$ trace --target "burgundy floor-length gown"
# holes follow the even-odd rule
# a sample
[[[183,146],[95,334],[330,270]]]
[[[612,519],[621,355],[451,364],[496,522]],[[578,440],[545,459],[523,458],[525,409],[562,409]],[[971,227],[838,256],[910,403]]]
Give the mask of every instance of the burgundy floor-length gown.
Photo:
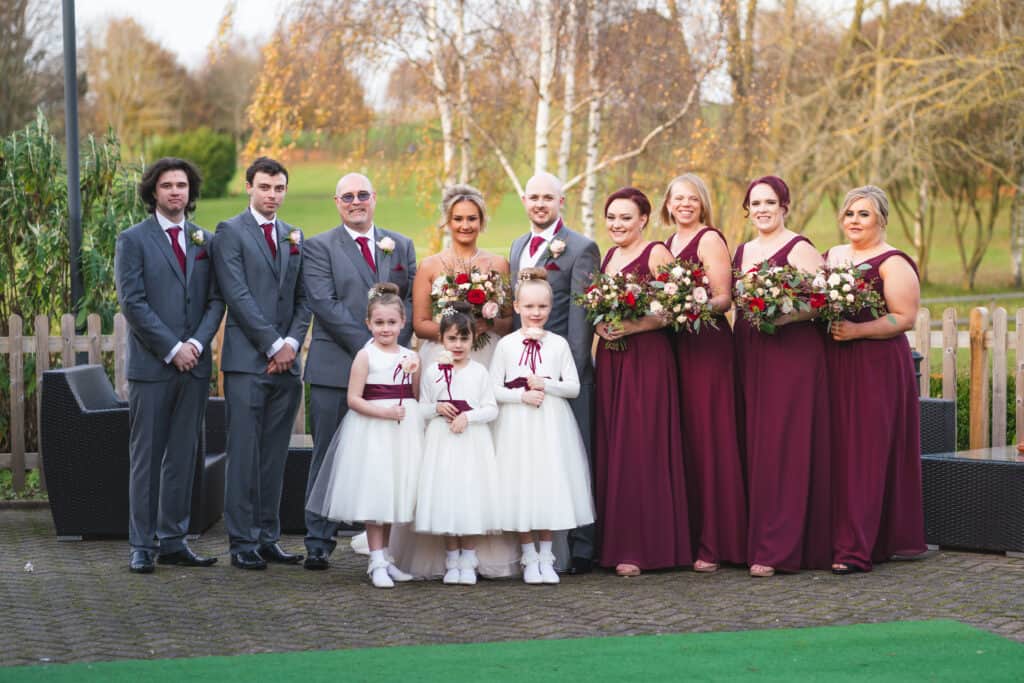
[[[808,321],[783,325],[773,334],[763,334],[746,321],[741,312],[737,310],[735,328],[738,392],[743,434],[741,444],[746,467],[749,502],[747,561],[784,571],[830,568],[832,551],[831,534],[830,421],[824,333],[816,323]],[[797,243],[808,239],[797,235],[769,259],[774,265],[788,265],[788,254]],[[734,257],[734,266],[741,269],[744,249],[741,244]]]
[[[831,407],[834,450],[833,459],[833,561],[868,571],[874,562],[884,561],[895,555],[916,555],[926,551],[923,514],[919,406],[917,385],[909,343],[904,333],[885,340],[864,339],[842,342],[829,341],[825,346],[832,396]],[[872,267],[863,274],[879,293],[884,295],[884,284],[879,276],[879,266],[890,257],[904,258],[917,270],[911,258],[899,250],[890,250],[864,261]],[[873,319],[869,311],[863,311],[850,320],[864,322]]]
[[[674,336],[679,382],[683,447],[693,551],[696,558],[711,563],[746,564],[747,518],[745,487],[737,434],[734,348],[733,333],[724,315],[717,317],[717,328],[703,325],[699,333],[680,332]],[[705,227],[697,233],[677,256],[678,261],[699,262],[698,248],[700,241],[709,230],[718,234],[725,244],[725,237],[715,228]],[[671,252],[674,235],[665,243]]]
[[[596,500],[601,539],[600,564],[609,568],[621,563],[634,564],[645,570],[692,564],[679,419],[678,392],[671,341],[665,331],[657,330],[626,336],[627,349],[620,351],[605,349],[604,340],[598,339],[595,374],[595,413],[594,442]],[[641,278],[651,277],[648,265],[650,252],[657,243],[651,243],[639,257],[622,269],[623,274],[632,273]],[[613,247],[604,258],[602,270],[617,249]]]

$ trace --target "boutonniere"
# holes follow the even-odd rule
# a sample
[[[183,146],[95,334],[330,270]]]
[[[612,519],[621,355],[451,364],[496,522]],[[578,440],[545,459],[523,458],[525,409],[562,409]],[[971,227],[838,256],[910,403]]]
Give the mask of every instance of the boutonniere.
[[[549,247],[549,251],[552,257],[552,258],[556,259],[565,251],[566,245],[564,241],[560,239],[555,239],[551,241]]]
[[[376,246],[386,255],[390,255],[394,250],[396,246],[394,240],[389,237],[384,237],[376,242]]]
[[[302,236],[301,232],[297,229],[292,229],[289,233],[287,237],[287,241],[292,245],[296,247],[300,245],[302,240]]]
[[[203,246],[206,241],[205,235],[202,230],[196,229],[190,233],[190,239],[193,244],[197,246]]]

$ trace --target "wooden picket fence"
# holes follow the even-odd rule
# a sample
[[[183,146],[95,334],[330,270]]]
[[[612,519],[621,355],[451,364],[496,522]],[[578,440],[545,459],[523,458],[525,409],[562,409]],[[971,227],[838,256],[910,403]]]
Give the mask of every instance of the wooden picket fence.
[[[941,398],[957,400],[957,349],[970,349],[969,442],[971,449],[1008,444],[1006,429],[1007,376],[1010,369],[1009,351],[1024,349],[1024,308],[1016,309],[1014,330],[1009,332],[1007,310],[999,307],[994,309],[974,308],[970,314],[966,330],[959,330],[955,308],[947,308],[943,313],[941,330],[931,330],[931,315],[925,307],[920,310],[914,331],[907,332],[911,345],[923,355],[920,396],[930,395],[931,350],[941,349]],[[0,354],[8,357],[10,389],[9,453],[0,453],[0,468],[12,469],[15,490],[23,490],[26,470],[40,468],[39,453],[25,451],[25,355],[34,354],[37,387],[41,386],[42,373],[50,368],[51,355],[59,355],[62,368],[76,365],[78,353],[85,353],[89,364],[99,364],[112,353],[115,392],[122,398],[127,398],[126,358],[127,326],[122,314],[115,315],[113,335],[102,335],[100,316],[88,315],[85,335],[76,335],[74,315],[66,314],[60,317],[60,333],[26,336],[22,318],[16,315],[9,318],[9,336],[0,338]],[[1017,432],[1013,440],[1020,441],[1024,415],[1024,353],[1015,353],[1015,399]],[[211,345],[214,361],[218,368],[224,324]],[[305,433],[305,415],[302,401],[293,429],[295,433]],[[51,330],[51,321],[45,316],[35,316],[34,330]],[[215,379],[215,395],[223,395],[223,376]],[[308,351],[310,337],[308,333],[303,348]],[[37,391],[35,398],[38,408],[41,392]]]

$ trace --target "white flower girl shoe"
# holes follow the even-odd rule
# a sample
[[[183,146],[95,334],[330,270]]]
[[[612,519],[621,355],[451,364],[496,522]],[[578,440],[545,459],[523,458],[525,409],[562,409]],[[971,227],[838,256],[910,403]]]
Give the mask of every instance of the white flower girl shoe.
[[[553,553],[549,552],[544,552],[539,554],[539,573],[543,583],[551,585],[558,584],[560,580],[558,575],[554,568],[555,557]]]
[[[443,578],[443,583],[449,585],[457,585],[460,581],[460,556],[453,557],[446,557],[445,564],[446,571]]]
[[[523,551],[521,558],[520,563],[523,568],[523,580],[526,584],[535,585],[543,584],[543,580],[539,564],[539,556],[537,552],[533,547]]]
[[[469,551],[463,550],[460,558],[459,567],[459,583],[462,585],[475,585],[477,582],[477,574],[476,569],[479,563],[475,551]]]
[[[389,575],[388,568],[390,565],[386,559],[371,559],[367,572],[370,575],[373,585],[378,588],[394,588],[394,583]]]

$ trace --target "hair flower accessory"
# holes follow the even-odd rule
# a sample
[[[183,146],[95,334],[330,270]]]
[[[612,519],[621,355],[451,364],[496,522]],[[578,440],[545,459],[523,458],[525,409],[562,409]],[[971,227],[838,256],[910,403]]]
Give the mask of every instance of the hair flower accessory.
[[[205,235],[202,230],[196,229],[190,233],[190,239],[193,244],[197,246],[201,246],[205,244],[206,240]]]
[[[553,258],[557,259],[564,251],[566,247],[566,245],[564,241],[560,239],[555,239],[550,242],[549,247],[549,251]]]
[[[395,241],[391,238],[386,236],[376,242],[376,245],[384,254],[389,255],[393,252],[396,247]]]
[[[440,317],[443,318],[454,315],[458,312],[455,308],[451,306],[447,306],[440,311]]]

